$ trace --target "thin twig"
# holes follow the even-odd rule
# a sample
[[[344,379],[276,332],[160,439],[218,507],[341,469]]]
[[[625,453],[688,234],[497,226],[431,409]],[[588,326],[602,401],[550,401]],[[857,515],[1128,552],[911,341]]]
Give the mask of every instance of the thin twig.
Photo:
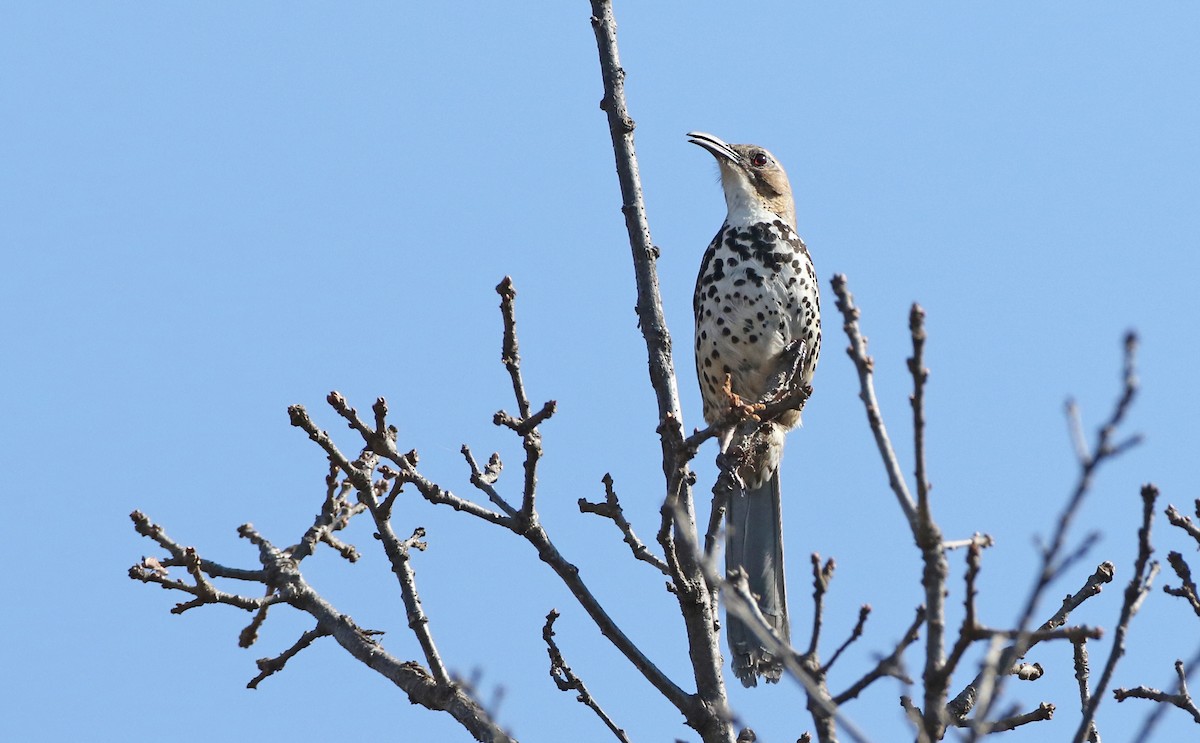
[[[1085,709],[1085,713],[1073,739],[1075,743],[1081,743],[1092,727],[1099,701],[1106,690],[1118,663],[1125,651],[1125,640],[1131,620],[1150,591],[1152,583],[1159,569],[1158,562],[1149,560],[1153,551],[1150,541],[1155,502],[1159,493],[1158,488],[1150,483],[1142,487],[1143,517],[1138,533],[1138,551],[1132,576],[1126,588],[1111,649],[1099,680],[1095,685],[1092,696]]]
[[[1133,435],[1117,443],[1114,438],[1134,399],[1138,388],[1136,361],[1137,335],[1130,331],[1124,338],[1123,352],[1122,386],[1117,400],[1109,416],[1096,432],[1096,444],[1087,452],[1080,452],[1079,475],[1074,488],[1055,525],[1050,541],[1041,551],[1039,572],[1028,594],[1016,624],[1017,630],[1024,630],[1029,624],[1043,594],[1053,580],[1059,576],[1063,568],[1062,554],[1065,548],[1068,532],[1086,496],[1089,492],[1095,475],[1100,466],[1141,442],[1141,436]],[[1019,640],[998,658],[999,664],[992,669],[993,678],[985,685],[990,691],[975,698],[975,693],[983,689],[978,683],[979,678],[950,704],[952,710],[966,694],[971,697],[978,708],[968,741],[977,740],[984,726],[991,705],[1003,689],[1006,674],[995,675],[995,669],[1005,668],[1027,651],[1029,644]]]
[[[915,473],[917,493],[917,512],[915,540],[922,553],[923,569],[922,578],[927,612],[924,681],[924,727],[931,740],[943,739],[945,727],[944,712],[950,675],[945,656],[945,603],[949,570],[942,533],[932,515],[925,459],[925,432],[924,391],[929,373],[924,364],[923,352],[927,337],[924,325],[925,311],[915,302],[911,307],[909,322],[913,352],[907,363],[913,379],[913,393],[910,399],[913,415]]]
[[[469,447],[464,443],[460,449],[471,471],[470,482],[488,496],[489,500],[510,517],[515,517],[518,513],[516,508],[512,507],[499,493],[494,486],[503,466],[498,453],[492,454],[485,468],[481,469],[478,465]]]
[[[1200,526],[1194,523],[1191,517],[1181,514],[1174,505],[1169,505],[1166,511],[1169,523],[1183,530],[1197,542],[1197,547],[1200,547]],[[1200,499],[1195,500],[1195,509],[1198,515],[1200,515]]]
[[[520,369],[520,360],[515,325],[515,318],[513,302],[516,293],[510,277],[506,276],[495,289],[501,298],[501,310],[504,326],[501,358],[510,376],[521,419],[527,419],[530,415],[530,404],[525,391]]]
[[[813,580],[813,613],[812,628],[809,647],[805,654],[811,656],[817,654],[823,619],[824,597],[837,565],[832,558],[828,559],[822,567],[820,554],[813,553],[810,558]]]
[[[547,615],[542,634],[547,647],[550,663],[550,675],[561,692],[577,691],[576,700],[591,709],[614,735],[617,739],[625,743],[630,743],[626,734],[599,705],[581,680],[565,661],[557,644],[554,639],[553,625],[560,615],[557,610],[552,609]]]
[[[1168,555],[1168,562],[1181,581],[1181,585],[1178,589],[1165,584],[1164,593],[1185,599],[1189,604],[1198,617],[1200,617],[1200,593],[1196,583],[1193,579],[1190,567],[1179,552],[1171,551]]]
[[[822,667],[822,672],[827,674],[833,665],[847,648],[862,636],[866,622],[872,610],[870,605],[864,604],[860,608],[857,620],[849,636],[835,651],[827,662]]]
[[[922,606],[917,608],[914,619],[901,639],[889,655],[879,660],[874,668],[841,693],[833,696],[834,703],[840,705],[856,697],[873,682],[883,677],[894,677],[907,684],[912,682],[903,671],[902,657],[905,650],[919,638],[919,629],[924,623],[926,615],[925,608]]]
[[[1039,627],[1040,631],[1055,629],[1064,626],[1071,613],[1086,600],[1100,594],[1103,585],[1112,581],[1115,569],[1111,562],[1103,562],[1087,579],[1082,587],[1076,593],[1067,595],[1059,609]],[[984,681],[984,674],[981,672],[952,700],[947,704],[947,715],[951,721],[962,720],[969,714],[977,702],[980,688]],[[1009,667],[1017,658],[1015,645],[1010,645],[1002,651],[1003,658],[1010,658]],[[1037,639],[1030,637],[1025,647],[1026,652],[1037,644]]]
[[[1080,700],[1081,716],[1087,716],[1091,698],[1091,693],[1089,688],[1090,672],[1088,652],[1086,639],[1081,639],[1073,642],[1073,662]],[[1093,718],[1087,725],[1086,738],[1090,743],[1098,743],[1099,735]]]
[[[1145,720],[1135,740],[1149,740],[1153,729],[1169,708],[1168,704],[1175,706],[1190,714],[1196,723],[1200,725],[1200,710],[1188,690],[1187,681],[1200,663],[1200,648],[1186,664],[1180,659],[1175,662],[1175,670],[1178,681],[1178,691],[1174,694],[1167,694],[1151,687],[1141,686],[1131,689],[1120,688],[1114,689],[1114,696],[1119,703],[1128,698],[1139,698],[1159,702]]]
[[[1010,716],[997,721],[986,724],[987,732],[992,733],[1008,731],[1033,722],[1051,720],[1056,709],[1055,705],[1043,701],[1038,708],[1027,713]],[[964,721],[957,724],[962,727],[975,724],[975,721]]]
[[[582,513],[591,513],[610,519],[622,533],[624,542],[630,547],[635,558],[651,565],[665,575],[670,576],[669,569],[664,561],[652,553],[633,531],[633,527],[625,516],[614,488],[613,480],[610,473],[606,473],[602,479],[605,489],[605,501],[601,503],[593,503],[582,497],[578,499],[577,505]]]
[[[306,648],[317,638],[329,636],[330,632],[319,627],[319,626],[302,634],[295,644],[276,657],[259,659],[256,663],[260,673],[247,683],[247,688],[256,689],[261,681],[283,669],[288,661],[302,650]]]
[[[836,305],[843,315],[845,331],[850,343],[847,353],[855,365],[860,381],[860,396],[865,406],[868,420],[887,472],[889,483],[914,534],[918,532],[916,508],[907,486],[898,461],[884,425],[873,382],[873,359],[868,355],[866,338],[862,336],[858,324],[860,312],[854,304],[852,295],[848,289],[845,274],[836,274],[832,280],[832,286],[837,297]]]
[[[330,635],[355,658],[391,681],[404,692],[412,703],[451,714],[476,740],[494,743],[506,743],[512,739],[465,689],[439,685],[419,663],[400,661],[386,652],[372,636],[376,633],[359,628],[348,615],[336,608],[312,589],[301,576],[298,564],[285,550],[277,548],[248,523],[239,527],[238,534],[258,547],[262,569],[257,571],[239,570],[191,557],[195,552],[179,545],[138,511],[132,515],[138,532],[154,540],[170,552],[180,554],[189,564],[189,572],[199,569],[211,577],[235,577],[241,580],[255,580],[268,588],[267,595],[262,598],[231,596],[218,592],[215,599],[206,596],[189,604],[224,603],[251,609],[285,602],[313,617],[319,630]],[[150,567],[138,566],[131,569],[131,577],[144,581],[151,573],[163,587],[194,593],[196,588],[177,581],[167,581]],[[280,666],[300,649],[304,639],[274,662]]]

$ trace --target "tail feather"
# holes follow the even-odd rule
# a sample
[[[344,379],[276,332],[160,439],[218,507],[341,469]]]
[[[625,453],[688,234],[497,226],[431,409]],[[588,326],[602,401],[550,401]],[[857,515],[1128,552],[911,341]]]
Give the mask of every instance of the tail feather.
[[[781,638],[790,643],[790,626],[787,609],[782,532],[780,473],[777,468],[769,479],[732,496],[727,510],[726,531],[726,571],[740,569],[746,573],[751,592],[758,597],[759,608]],[[732,615],[726,615],[727,638],[733,655],[732,669],[743,685],[749,687],[757,685],[757,676],[762,676],[769,682],[778,682],[782,673],[783,661],[769,651],[748,626]]]

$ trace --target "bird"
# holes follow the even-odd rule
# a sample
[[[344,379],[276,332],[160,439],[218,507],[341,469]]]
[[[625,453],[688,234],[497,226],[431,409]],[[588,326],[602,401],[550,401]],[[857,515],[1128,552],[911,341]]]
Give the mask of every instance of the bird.
[[[706,422],[714,425],[731,407],[731,393],[750,403],[764,401],[789,363],[799,363],[793,383],[810,388],[819,355],[821,338],[818,281],[808,249],[796,231],[795,204],[788,178],[775,156],[757,144],[729,144],[706,132],[689,132],[688,141],[707,150],[717,161],[727,208],[726,219],[703,255],[694,294],[696,366]],[[720,439],[722,455],[738,444],[751,453],[737,471],[740,486],[726,509],[726,575],[742,570],[764,616],[783,640],[790,643],[784,564],[779,466],[786,432],[800,424],[800,409],[786,411],[750,433],[730,431]],[[734,673],[745,687],[756,686],[758,677],[778,683],[784,664],[740,619],[727,613],[726,630]]]

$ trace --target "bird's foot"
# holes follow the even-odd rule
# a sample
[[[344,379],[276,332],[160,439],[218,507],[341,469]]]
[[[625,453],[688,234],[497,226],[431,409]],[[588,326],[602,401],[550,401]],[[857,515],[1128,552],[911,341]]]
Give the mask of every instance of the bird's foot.
[[[763,403],[770,404],[785,398],[795,390],[800,389],[809,389],[801,387],[798,383],[802,373],[807,353],[807,346],[803,340],[794,340],[785,347],[779,358],[779,364],[775,373],[769,381],[770,392],[765,396]]]
[[[747,420],[759,421],[757,414],[765,406],[761,403],[746,403],[743,398],[732,390],[732,379],[730,374],[726,374],[722,387],[722,391],[728,404],[729,415],[734,421]]]

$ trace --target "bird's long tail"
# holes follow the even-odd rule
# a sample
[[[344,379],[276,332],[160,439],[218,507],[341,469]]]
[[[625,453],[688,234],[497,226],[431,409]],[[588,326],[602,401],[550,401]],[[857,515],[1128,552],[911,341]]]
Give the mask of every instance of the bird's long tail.
[[[780,476],[777,468],[768,480],[733,495],[727,509],[726,532],[726,573],[739,568],[746,573],[750,590],[758,597],[758,605],[764,616],[783,640],[790,643],[790,627],[787,610],[782,533]],[[726,622],[728,642],[733,656],[732,665],[735,674],[745,687],[757,686],[757,676],[762,676],[769,682],[778,682],[782,673],[782,659],[770,652],[745,623],[727,612]]]

